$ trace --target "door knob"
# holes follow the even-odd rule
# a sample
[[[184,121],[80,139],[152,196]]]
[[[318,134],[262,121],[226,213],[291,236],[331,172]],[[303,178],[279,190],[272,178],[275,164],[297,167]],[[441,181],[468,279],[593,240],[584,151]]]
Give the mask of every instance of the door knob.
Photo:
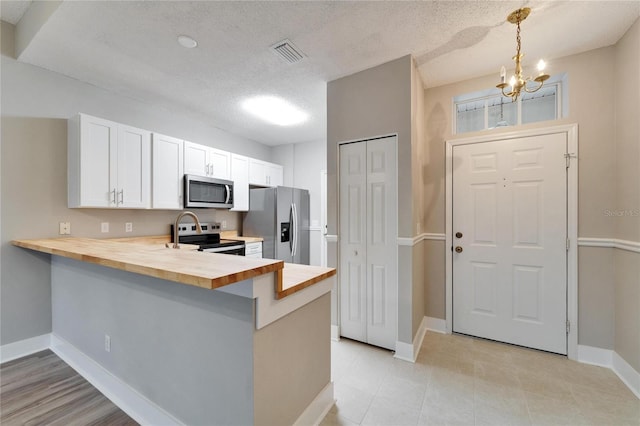
[[[463,252],[463,248],[460,246],[456,246],[455,249],[456,253],[459,253]]]
[[[463,234],[460,232],[456,232],[455,236],[457,237],[455,238],[462,238]]]

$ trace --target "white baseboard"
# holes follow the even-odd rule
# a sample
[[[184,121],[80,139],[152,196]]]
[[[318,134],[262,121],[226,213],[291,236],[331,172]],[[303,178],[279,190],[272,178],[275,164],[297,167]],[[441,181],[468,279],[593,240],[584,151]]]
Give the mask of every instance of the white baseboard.
[[[611,369],[635,395],[640,400],[640,373],[638,372],[613,350],[604,349],[600,348],[583,345],[578,345],[578,361],[583,363],[605,367]]]
[[[117,406],[140,424],[155,425],[182,425],[182,423],[117,377],[112,374],[75,347],[52,333],[51,338],[51,350]]]
[[[51,333],[46,334],[0,346],[0,363],[4,363],[10,361],[30,355],[50,348],[51,344]]]
[[[396,343],[396,350],[394,356],[396,358],[414,363],[418,356],[425,335],[427,330],[427,317],[423,317],[423,318],[417,331],[412,344],[407,343],[398,341]]]
[[[295,426],[319,425],[335,403],[333,382],[329,382],[325,387],[307,407],[294,423]]]
[[[612,368],[612,355],[613,351],[611,350],[594,347],[583,345],[578,345],[578,356],[577,361],[588,364],[605,367]]]
[[[426,327],[428,331],[436,332],[438,333],[445,334],[447,333],[446,328],[446,320],[437,318],[429,317],[425,317],[426,323]]]
[[[613,352],[612,361],[612,369],[631,391],[635,394],[638,399],[640,399],[640,373],[637,371],[615,352]]]
[[[331,328],[331,340],[334,341],[339,341],[340,339],[340,329],[338,325],[333,325],[332,323]]]

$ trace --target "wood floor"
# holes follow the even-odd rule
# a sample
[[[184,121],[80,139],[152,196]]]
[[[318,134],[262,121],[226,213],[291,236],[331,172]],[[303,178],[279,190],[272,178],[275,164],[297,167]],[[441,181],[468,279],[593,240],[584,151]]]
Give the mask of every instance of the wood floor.
[[[50,350],[46,350],[29,356],[5,363],[0,366],[0,424],[4,425],[137,425],[137,423],[115,405]]]

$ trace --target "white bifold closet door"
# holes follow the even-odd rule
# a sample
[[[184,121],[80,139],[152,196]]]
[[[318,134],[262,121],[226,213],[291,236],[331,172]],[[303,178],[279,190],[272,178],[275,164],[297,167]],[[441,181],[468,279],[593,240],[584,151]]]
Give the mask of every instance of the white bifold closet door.
[[[340,332],[342,336],[394,350],[397,337],[397,311],[398,307],[397,282],[397,164],[396,152],[397,138],[394,136],[340,145],[340,199],[339,254]]]

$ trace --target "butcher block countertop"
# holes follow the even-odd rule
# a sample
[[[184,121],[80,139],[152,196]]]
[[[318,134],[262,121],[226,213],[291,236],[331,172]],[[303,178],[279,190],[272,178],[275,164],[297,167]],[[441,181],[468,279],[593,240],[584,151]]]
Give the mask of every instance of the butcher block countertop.
[[[165,248],[166,237],[136,237],[107,240],[84,238],[64,238],[21,240],[12,241],[13,245],[24,248],[131,272],[208,289],[214,289],[265,274],[276,272],[276,298],[280,299],[303,289],[336,274],[335,269],[302,265],[286,264],[279,260],[251,258],[195,251],[192,245],[182,245],[181,249]]]

